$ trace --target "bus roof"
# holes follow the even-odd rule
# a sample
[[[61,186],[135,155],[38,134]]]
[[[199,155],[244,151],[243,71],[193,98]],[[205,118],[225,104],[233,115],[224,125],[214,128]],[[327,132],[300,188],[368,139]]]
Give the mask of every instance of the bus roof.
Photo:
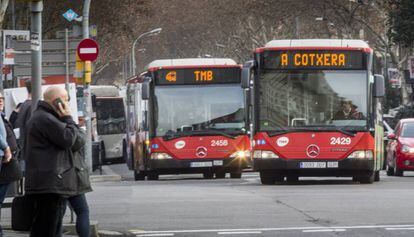
[[[98,97],[119,97],[119,90],[116,86],[108,85],[92,85],[91,87],[90,85],[91,93]]]
[[[228,58],[183,58],[181,59],[167,59],[157,60],[153,61],[150,63],[145,67],[145,71],[150,70],[154,68],[169,67],[181,67],[208,66],[225,66],[227,65],[234,66],[238,64],[232,59]]]
[[[370,49],[369,45],[365,41],[361,40],[345,39],[290,39],[288,40],[273,40],[265,44],[265,48],[260,48],[256,51],[260,52],[266,49],[279,48],[302,48],[300,49],[307,48],[330,48],[341,49],[339,48],[348,49]]]

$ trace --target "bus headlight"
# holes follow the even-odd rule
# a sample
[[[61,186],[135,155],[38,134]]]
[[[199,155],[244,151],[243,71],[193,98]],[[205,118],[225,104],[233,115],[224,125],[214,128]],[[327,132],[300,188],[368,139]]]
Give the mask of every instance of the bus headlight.
[[[172,157],[166,153],[152,153],[151,155],[151,159],[160,159],[158,160],[167,159],[172,159]]]
[[[360,151],[355,151],[351,153],[348,157],[348,158],[359,159],[373,159],[373,154],[372,150],[358,150]]]
[[[236,158],[243,159],[248,158],[250,157],[250,153],[247,149],[246,151],[240,150],[241,151],[237,151],[230,155],[231,158]]]
[[[401,149],[401,152],[406,153],[414,153],[414,148],[407,145],[403,145]]]
[[[253,154],[253,158],[265,159],[272,158],[279,158],[279,156],[273,152],[271,151],[259,150],[255,150]]]

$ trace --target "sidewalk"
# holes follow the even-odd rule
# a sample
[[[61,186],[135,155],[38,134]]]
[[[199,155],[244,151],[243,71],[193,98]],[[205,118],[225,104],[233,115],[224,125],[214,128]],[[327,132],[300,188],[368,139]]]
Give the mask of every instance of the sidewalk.
[[[121,181],[122,177],[114,172],[109,166],[102,166],[102,175],[99,170],[96,170],[91,174],[90,179],[92,183],[99,182],[114,182]],[[29,236],[29,232],[24,232],[12,231],[10,226],[11,220],[11,208],[3,208],[2,212],[1,224],[3,227],[4,237],[25,237]],[[76,231],[74,225],[74,223],[70,223],[70,212],[68,208],[64,220],[64,227],[65,233],[62,237],[76,236],[78,235],[73,235]],[[96,233],[98,230],[98,222],[91,220],[91,231]],[[113,233],[107,233],[104,232],[98,236],[121,236],[116,234],[110,235]],[[12,198],[8,197],[10,198],[6,198],[5,202],[12,203]]]
[[[28,237],[29,235],[29,233],[27,232],[19,232],[8,230],[3,230],[4,236],[7,237]],[[73,235],[64,235],[66,234],[62,235],[62,237],[66,237],[75,236]]]

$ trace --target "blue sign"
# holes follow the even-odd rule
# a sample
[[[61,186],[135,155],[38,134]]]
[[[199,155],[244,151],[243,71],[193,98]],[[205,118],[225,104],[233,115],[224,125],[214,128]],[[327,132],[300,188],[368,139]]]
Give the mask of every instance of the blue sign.
[[[64,18],[70,22],[79,17],[79,15],[71,9],[70,9],[67,11],[63,14],[62,14]]]

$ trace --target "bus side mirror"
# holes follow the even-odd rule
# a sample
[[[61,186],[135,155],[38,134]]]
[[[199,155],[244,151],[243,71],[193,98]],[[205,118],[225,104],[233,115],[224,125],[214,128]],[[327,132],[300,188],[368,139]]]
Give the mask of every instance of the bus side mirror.
[[[241,82],[241,86],[244,90],[245,89],[249,88],[251,72],[250,68],[243,67],[245,68],[242,69]]]
[[[94,94],[91,96],[92,108],[96,108],[96,95]]]
[[[143,84],[142,82],[142,99],[145,100],[149,100],[150,96],[150,83],[151,79],[147,77],[144,80]]]
[[[374,76],[374,85],[373,96],[377,98],[382,97],[384,97],[385,93],[385,84],[384,77],[382,75],[376,74]]]
[[[241,86],[243,89],[247,89],[250,88],[251,72],[252,69],[254,65],[254,61],[249,61],[245,63],[242,69],[241,80]]]

